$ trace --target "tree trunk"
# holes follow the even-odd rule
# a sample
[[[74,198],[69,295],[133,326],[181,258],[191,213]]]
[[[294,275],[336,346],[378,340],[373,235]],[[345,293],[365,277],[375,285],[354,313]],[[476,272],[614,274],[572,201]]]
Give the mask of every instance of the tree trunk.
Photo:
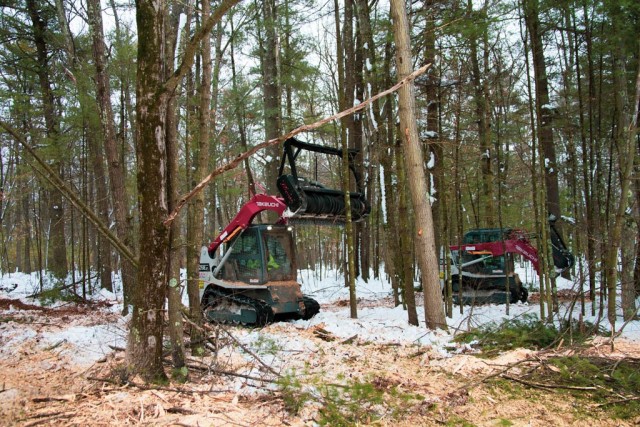
[[[401,264],[402,301],[407,311],[409,324],[417,326],[419,324],[416,307],[414,284],[414,260],[412,232],[412,223],[413,223],[409,209],[407,197],[409,191],[406,173],[406,166],[403,159],[406,154],[401,144],[395,148],[396,167],[398,186],[397,184],[398,202],[398,216],[401,220],[398,228],[400,244],[400,250],[399,257]]]
[[[439,116],[440,112],[440,97],[439,93],[440,78],[435,66],[437,52],[436,47],[436,16],[435,11],[438,6],[439,0],[425,0],[423,10],[425,14],[426,25],[423,33],[424,41],[424,62],[434,64],[429,71],[424,90],[424,102],[426,102],[426,125],[427,137],[432,140],[427,142],[427,163],[432,155],[434,159],[433,165],[430,169],[433,179],[434,198],[432,202],[432,208],[437,251],[446,250],[449,248],[442,247],[447,241],[446,231],[447,227],[445,223],[447,219],[444,213],[446,209],[445,205],[444,176],[444,148],[440,136]]]
[[[117,238],[126,246],[131,249],[129,230],[127,219],[127,196],[124,175],[124,166],[118,154],[114,117],[110,99],[111,95],[109,77],[106,66],[106,58],[100,0],[87,0],[87,11],[92,38],[93,56],[96,71],[95,76],[97,100],[100,114],[109,179]],[[129,297],[133,286],[136,270],[132,263],[125,258],[121,256],[121,274],[124,302],[124,314],[128,312]]]
[[[546,194],[546,215],[552,215],[557,219],[561,218],[558,176],[558,171],[553,134],[553,120],[554,109],[550,104],[548,82],[542,38],[542,33],[538,16],[539,12],[538,0],[523,0],[524,16],[528,31],[531,44],[532,61],[534,73],[536,118],[538,138],[544,157],[539,160],[543,162]],[[558,223],[555,227],[560,234],[562,229]],[[565,271],[564,276],[569,277],[569,270]],[[552,284],[555,288],[555,278]],[[543,219],[547,216],[542,214]]]
[[[413,83],[409,82],[398,90],[401,138],[406,152],[404,158],[406,166],[408,180],[412,183],[410,187],[411,197],[416,221],[415,232],[417,258],[421,273],[421,277],[424,293],[424,308],[427,327],[431,329],[439,328],[446,329],[447,325],[442,306],[439,275],[431,208],[429,204],[429,195],[423,162],[422,148],[419,143],[415,114],[415,96]],[[399,80],[411,73],[412,69],[409,29],[409,25],[403,1],[397,0],[391,0],[391,10],[396,48],[396,63]]]
[[[36,48],[37,64],[37,73],[40,85],[45,123],[45,132],[50,144],[53,148],[54,156],[52,167],[58,175],[62,175],[62,151],[59,145],[59,124],[55,109],[55,101],[51,85],[49,70],[49,55],[46,38],[47,24],[44,20],[35,0],[27,0],[27,7],[32,23],[33,36]],[[49,246],[47,268],[59,279],[65,278],[68,272],[66,250],[64,219],[64,207],[61,192],[51,188],[48,195],[50,228],[49,235]]]
[[[481,74],[478,41],[482,37],[484,44],[485,54],[487,54],[487,26],[486,6],[482,8],[480,12],[473,12],[472,2],[468,0],[467,11],[470,16],[479,18],[480,24],[470,37],[470,57],[472,68],[472,79],[474,90],[474,97],[476,120],[478,127],[478,132],[480,152],[482,195],[479,199],[480,215],[480,223],[487,227],[494,227],[496,218],[495,214],[492,163],[492,150],[488,92]],[[481,32],[480,36],[474,32]]]
[[[146,381],[165,381],[166,377],[162,363],[162,349],[164,310],[167,279],[167,264],[169,257],[169,232],[162,224],[168,213],[167,196],[167,170],[166,114],[168,98],[166,93],[159,94],[164,82],[163,77],[166,22],[166,3],[138,0],[136,4],[136,17],[138,32],[137,79],[136,92],[136,114],[138,170],[137,178],[140,216],[140,255],[136,286],[130,296],[134,307],[130,327],[127,352],[128,363],[132,372],[141,374]]]
[[[167,284],[167,264],[169,260],[169,231],[163,224],[168,212],[166,114],[170,97],[187,71],[191,68],[196,49],[203,37],[208,37],[211,29],[238,0],[223,1],[186,46],[183,60],[177,70],[165,81],[164,53],[166,49],[166,2],[138,0],[136,4],[136,17],[138,32],[137,76],[136,97],[138,175],[137,180],[139,198],[140,232],[140,254],[137,281],[132,297],[134,308],[130,326],[127,349],[127,356],[130,372],[140,374],[146,381],[165,381],[166,377],[162,364],[163,313]]]
[[[627,97],[624,54],[624,42],[619,25],[624,18],[620,5],[611,3],[610,10],[614,36],[616,40],[612,49],[613,63],[613,83],[615,103],[615,120],[614,142],[619,154],[620,182],[620,197],[615,210],[605,266],[607,282],[608,316],[612,332],[615,332],[616,310],[617,263],[622,240],[622,234],[628,202],[628,193],[631,187],[631,183],[638,135],[637,122],[640,110],[640,64],[637,71],[635,86],[635,93],[630,103]],[[633,284],[628,281],[623,281],[622,286],[623,304],[622,308],[625,321],[635,317],[635,298],[630,297],[634,294]]]
[[[211,44],[210,37],[205,37],[201,44],[202,72],[199,91],[198,138],[193,157],[195,166],[193,177],[194,183],[199,183],[205,177],[209,164],[209,153],[211,122],[211,94],[212,72]],[[204,241],[204,192],[200,192],[192,200],[189,206],[189,216],[191,220],[187,232],[188,237],[187,256],[187,285],[189,300],[190,319],[197,325],[202,325],[203,319],[200,303],[199,272],[199,263],[200,249]],[[195,354],[200,354],[204,351],[203,336],[202,332],[196,327],[190,327],[191,350]],[[201,21],[206,21],[210,15],[210,6],[208,2],[202,2]]]
[[[186,364],[183,330],[180,270],[180,262],[183,251],[184,241],[180,238],[181,222],[178,216],[171,224],[169,234],[170,253],[167,265],[168,319],[168,328],[171,345],[171,353],[174,370],[174,378],[180,381],[186,380],[186,372],[183,368]],[[173,92],[168,102],[166,123],[167,157],[167,177],[168,207],[170,211],[174,209],[178,202],[180,196],[179,187],[179,158],[178,139],[177,92]],[[174,4],[170,13],[167,35],[167,46],[165,59],[166,67],[164,79],[174,72],[174,58],[176,54],[179,29],[179,19],[184,7],[182,3]],[[208,2],[203,2],[203,10],[208,7]]]
[[[277,24],[277,8],[275,0],[263,0],[262,9],[265,37],[261,60],[262,68],[264,103],[265,136],[267,141],[279,136],[281,132],[280,89],[278,78],[278,63],[279,59],[276,28]],[[265,151],[268,159],[266,166],[266,181],[265,185],[268,194],[278,194],[276,183],[279,165],[280,151],[280,146],[272,146]]]

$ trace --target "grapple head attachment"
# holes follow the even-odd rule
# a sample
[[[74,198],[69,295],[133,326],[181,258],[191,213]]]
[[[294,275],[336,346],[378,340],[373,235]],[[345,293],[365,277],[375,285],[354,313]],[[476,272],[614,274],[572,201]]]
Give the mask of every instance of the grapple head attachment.
[[[342,158],[342,150],[303,142],[292,138],[284,142],[284,151],[277,183],[278,188],[289,210],[294,213],[293,220],[308,220],[319,223],[339,224],[346,221],[345,193],[341,190],[325,188],[322,184],[302,178],[298,176],[295,161],[301,150],[319,152],[323,154],[334,155]],[[350,169],[354,175],[357,191],[348,193],[350,197],[351,217],[352,221],[356,222],[364,220],[369,214],[371,209],[363,193],[359,176],[353,165],[353,159],[358,152],[357,150],[349,150]],[[285,163],[288,159],[291,174],[283,174]]]

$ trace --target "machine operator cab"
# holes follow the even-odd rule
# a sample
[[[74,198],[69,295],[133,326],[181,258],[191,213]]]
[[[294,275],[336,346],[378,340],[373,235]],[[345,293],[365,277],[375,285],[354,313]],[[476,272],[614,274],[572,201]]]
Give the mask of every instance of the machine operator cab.
[[[248,285],[263,285],[269,282],[295,281],[297,272],[292,227],[284,225],[253,225],[248,227],[225,248],[226,250],[213,259],[209,255],[207,247],[203,247],[201,251],[199,277],[201,294],[208,283],[212,283],[216,279],[231,283],[240,283]]]

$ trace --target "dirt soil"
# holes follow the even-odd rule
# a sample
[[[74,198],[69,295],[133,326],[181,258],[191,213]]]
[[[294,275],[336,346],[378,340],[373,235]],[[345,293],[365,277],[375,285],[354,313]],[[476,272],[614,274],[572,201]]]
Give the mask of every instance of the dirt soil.
[[[190,359],[190,380],[184,384],[172,382],[164,386],[145,386],[141,379],[120,376],[125,360],[124,350],[116,348],[106,357],[90,365],[78,363],[64,341],[43,348],[37,344],[41,334],[74,326],[86,326],[117,322],[119,316],[103,306],[71,306],[59,309],[43,309],[10,300],[0,300],[0,425],[33,426],[37,425],[78,426],[144,425],[157,426],[317,426],[322,399],[308,401],[296,414],[287,411],[283,395],[271,380],[284,370],[282,366],[267,364],[268,353],[248,352],[231,345],[232,338],[219,339],[221,349],[215,361],[212,355]],[[377,421],[375,425],[414,426],[466,425],[487,426],[513,425],[518,426],[640,426],[640,416],[631,420],[611,420],[600,406],[577,401],[565,392],[523,386],[503,378],[500,383],[493,381],[505,373],[515,378],[524,363],[557,354],[570,354],[577,350],[563,347],[543,353],[520,349],[505,353],[494,359],[482,359],[473,354],[446,355],[428,346],[382,345],[351,339],[338,339],[319,326],[306,329],[290,323],[276,323],[263,328],[261,333],[277,340],[303,342],[300,348],[286,350],[286,368],[299,373],[300,379],[323,378],[329,383],[358,379],[370,381],[376,388],[420,395],[420,399],[407,402],[401,415],[386,413]],[[616,341],[614,349],[602,338],[580,352],[617,359],[628,357],[640,358],[640,347],[634,343]],[[25,339],[12,340],[16,333],[29,329],[35,332]],[[234,335],[246,334],[248,330],[237,327],[227,329]],[[367,419],[360,419],[361,426],[368,424]]]

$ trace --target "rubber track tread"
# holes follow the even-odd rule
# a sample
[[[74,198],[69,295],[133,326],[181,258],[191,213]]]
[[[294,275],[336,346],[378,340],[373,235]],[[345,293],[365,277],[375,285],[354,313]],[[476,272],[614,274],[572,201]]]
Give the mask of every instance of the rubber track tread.
[[[255,324],[256,326],[263,326],[274,321],[274,314],[272,309],[266,302],[248,297],[243,295],[226,293],[212,287],[208,287],[203,296],[203,303],[211,296],[216,299],[221,298],[232,301],[237,304],[255,312],[257,320]],[[207,312],[207,305],[204,306],[205,318],[209,319],[205,312]],[[232,324],[233,322],[222,320],[217,321],[219,322]],[[210,309],[215,311],[215,308]]]
[[[309,297],[303,296],[303,301],[305,308],[305,313],[302,317],[302,319],[307,320],[311,319],[314,316],[319,313],[320,309],[320,304],[314,299]]]

